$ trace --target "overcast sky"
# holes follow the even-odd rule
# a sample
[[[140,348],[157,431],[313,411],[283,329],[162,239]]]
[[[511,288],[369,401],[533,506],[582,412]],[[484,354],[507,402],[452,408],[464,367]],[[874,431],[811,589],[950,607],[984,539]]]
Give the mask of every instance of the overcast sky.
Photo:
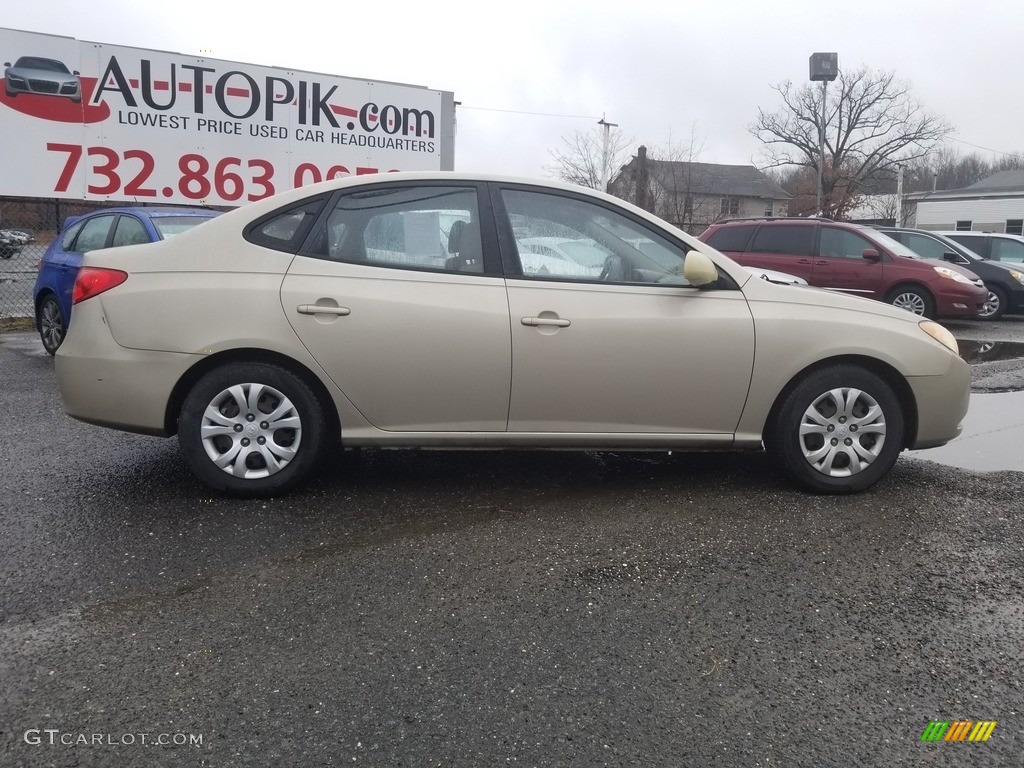
[[[773,110],[781,103],[771,86],[786,80],[807,81],[809,55],[816,51],[837,51],[841,69],[871,68],[896,71],[927,109],[944,117],[956,128],[954,147],[963,152],[1024,152],[1024,19],[1019,1],[999,0],[862,0],[856,3],[794,0],[754,1],[566,0],[519,0],[515,3],[389,0],[309,3],[217,0],[178,0],[162,3],[133,0],[40,0],[6,4],[2,26],[94,41],[361,78],[411,83],[454,92],[458,102],[455,170],[549,176],[550,150],[561,146],[563,135],[591,130],[603,114],[636,142],[658,147],[694,136],[704,144],[701,161],[758,164],[761,144],[747,131],[760,107]]]

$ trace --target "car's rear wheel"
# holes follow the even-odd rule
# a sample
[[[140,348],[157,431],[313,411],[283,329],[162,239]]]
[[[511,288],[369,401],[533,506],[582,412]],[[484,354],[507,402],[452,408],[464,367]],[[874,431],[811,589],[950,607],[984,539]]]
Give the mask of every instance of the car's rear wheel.
[[[984,304],[982,309],[978,314],[978,319],[993,320],[999,319],[1006,313],[1008,298],[1006,293],[1001,287],[994,285],[986,285],[988,292],[988,297]]]
[[[888,303],[894,306],[928,318],[933,318],[935,313],[935,302],[929,293],[923,289],[913,286],[902,286],[893,290],[887,298]]]
[[[810,373],[785,394],[766,430],[766,448],[800,485],[812,491],[824,493],[850,493],[866,489],[875,483],[893,467],[903,447],[904,418],[898,398],[889,385],[873,373],[853,365],[841,364]]]
[[[324,444],[324,427],[327,422],[322,404],[307,384],[289,371],[276,365],[261,363],[229,363],[208,373],[196,383],[185,398],[179,421],[179,443],[192,470],[207,485],[233,495],[250,497],[275,495],[292,487],[305,478],[321,457]]]
[[[37,315],[37,326],[44,349],[53,356],[62,343],[66,334],[67,326],[57,299],[52,294],[48,294],[40,303]]]

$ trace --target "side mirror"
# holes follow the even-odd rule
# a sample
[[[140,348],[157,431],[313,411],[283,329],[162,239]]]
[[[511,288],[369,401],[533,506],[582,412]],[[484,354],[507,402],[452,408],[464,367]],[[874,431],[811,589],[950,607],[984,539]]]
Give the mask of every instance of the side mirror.
[[[9,62],[4,62],[4,67],[11,67],[11,63]]]
[[[80,72],[78,70],[74,70],[72,73],[73,75],[78,76],[80,75]]]
[[[876,262],[880,260],[880,254],[876,249],[872,248],[866,248],[862,253],[862,257],[866,260]]]
[[[718,279],[718,272],[712,260],[701,251],[691,250],[686,253],[683,271],[683,276],[689,284],[695,287],[704,287],[716,283]]]

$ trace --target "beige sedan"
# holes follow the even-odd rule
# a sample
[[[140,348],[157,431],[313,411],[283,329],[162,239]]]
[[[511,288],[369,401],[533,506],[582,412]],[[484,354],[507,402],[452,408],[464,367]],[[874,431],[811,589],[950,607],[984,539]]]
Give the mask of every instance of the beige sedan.
[[[816,492],[863,491],[888,472],[903,449],[939,446],[958,435],[969,397],[969,374],[945,328],[877,302],[760,280],[718,252],[638,208],[602,194],[554,182],[431,172],[348,178],[294,190],[235,210],[168,241],[88,254],[75,288],[75,320],[57,356],[58,378],[67,413],[80,420],[122,430],[177,437],[194,474],[211,487],[234,495],[270,495],[291,488],[314,469],[331,440],[349,447],[567,448],[633,450],[761,450],[763,445],[798,484]],[[565,269],[551,258],[542,272],[522,267],[528,241],[550,237],[572,239],[608,254],[599,270]]]

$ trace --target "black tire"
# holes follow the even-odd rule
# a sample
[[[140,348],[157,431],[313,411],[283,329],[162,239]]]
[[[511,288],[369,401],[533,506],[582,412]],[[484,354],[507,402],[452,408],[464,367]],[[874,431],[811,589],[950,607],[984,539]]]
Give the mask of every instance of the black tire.
[[[987,320],[996,320],[1002,317],[1006,313],[1008,304],[1008,296],[1005,289],[997,285],[991,284],[986,284],[989,295],[981,312],[977,315],[978,319]]]
[[[59,303],[53,294],[48,293],[39,304],[36,317],[36,325],[44,348],[50,355],[54,355],[66,336],[67,324],[60,307]]]
[[[903,448],[904,419],[899,400],[889,385],[871,372],[853,365],[839,364],[808,374],[783,395],[765,434],[766,449],[800,486],[815,492],[837,494],[857,492],[870,487],[891,470]],[[830,393],[839,389],[843,397],[854,396],[851,407],[836,407],[836,401]],[[812,428],[801,436],[801,426]],[[875,405],[880,409],[876,415],[870,416]],[[813,408],[815,417],[809,416]]]
[[[917,286],[905,285],[893,289],[886,298],[887,303],[933,320],[935,316],[935,301],[928,291]]]
[[[197,382],[185,398],[179,420],[179,443],[192,470],[204,484],[231,495],[243,497],[265,497],[282,493],[302,481],[321,459],[325,443],[324,428],[328,421],[322,404],[307,384],[286,369],[267,363],[229,363],[208,373]],[[223,434],[203,436],[203,426],[226,428]],[[207,416],[208,408],[215,408],[220,415],[214,420]],[[232,395],[231,389],[245,400],[241,402]],[[217,465],[219,459],[227,469]]]

